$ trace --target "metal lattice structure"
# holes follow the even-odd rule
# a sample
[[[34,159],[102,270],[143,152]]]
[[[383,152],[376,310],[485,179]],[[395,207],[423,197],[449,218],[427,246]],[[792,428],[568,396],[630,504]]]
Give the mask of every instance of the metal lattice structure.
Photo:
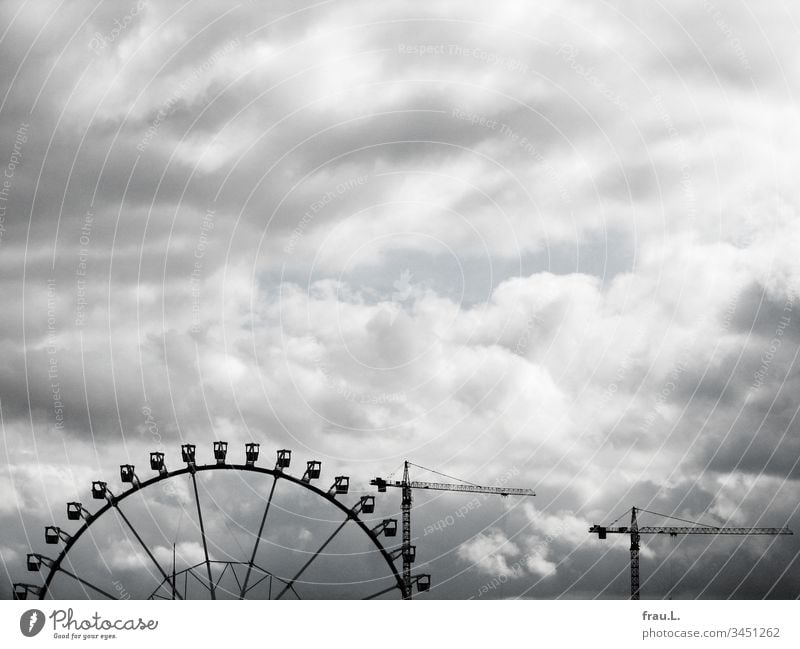
[[[283,588],[288,584],[287,580],[278,577],[256,564],[243,561],[230,561],[210,560],[211,565],[220,568],[219,573],[214,582],[214,588],[217,593],[226,577],[239,592],[243,587],[245,597],[256,588],[265,583],[267,590],[267,599],[272,599],[273,588],[277,585]],[[197,599],[192,596],[192,586],[210,594],[210,587],[202,578],[202,571],[206,569],[206,562],[200,562],[177,571],[172,571],[170,584],[165,578],[159,584],[149,595],[147,599],[154,600]],[[254,581],[248,586],[243,586],[243,581],[240,574],[236,572],[238,566],[240,571],[249,571],[255,575]],[[292,583],[288,589],[297,599],[301,599]]]
[[[520,496],[535,496],[534,490],[525,488],[516,488],[501,486],[483,486],[461,481],[459,484],[451,483],[440,483],[410,480],[409,467],[413,466],[428,471],[433,471],[412,463],[406,460],[403,465],[403,477],[401,481],[378,478],[371,480],[370,484],[377,487],[379,492],[386,492],[387,487],[401,488],[402,534],[402,545],[398,554],[402,557],[403,599],[411,599],[415,582],[419,590],[425,590],[429,588],[430,579],[428,575],[412,576],[412,565],[416,559],[416,546],[412,544],[411,515],[413,498],[412,489],[428,489],[446,491],[491,494],[505,496],[513,495]]]
[[[690,526],[639,526],[637,518],[637,511],[643,511],[667,518],[673,517],[631,507],[631,526],[602,526],[595,524],[589,529],[589,533],[597,533],[599,539],[606,539],[608,534],[630,534],[630,573],[631,589],[630,600],[640,600],[640,573],[639,562],[640,540],[642,534],[666,534],[672,537],[685,534],[702,535],[738,535],[743,536],[766,535],[793,535],[792,531],[787,528],[749,527],[720,527],[694,523]]]
[[[181,454],[185,467],[170,471],[166,468],[164,452],[151,452],[150,469],[158,474],[146,480],[140,480],[132,464],[120,465],[120,480],[129,488],[117,494],[113,493],[105,481],[93,481],[91,491],[93,499],[105,501],[93,514],[79,502],[67,502],[67,519],[82,522],[78,529],[70,533],[55,525],[45,527],[45,542],[51,545],[64,544],[58,555],[52,558],[38,553],[27,554],[27,569],[32,572],[48,570],[41,585],[19,582],[14,584],[14,599],[47,598],[54,578],[61,574],[73,579],[83,586],[108,599],[122,599],[67,568],[70,550],[105,514],[114,512],[161,576],[161,581],[148,597],[152,599],[189,599],[189,579],[202,584],[211,599],[217,599],[217,590],[226,575],[233,578],[239,599],[246,598],[258,584],[269,583],[269,598],[280,599],[289,593],[298,598],[295,586],[302,575],[348,523],[360,529],[388,567],[390,586],[365,598],[370,599],[397,590],[402,596],[404,592],[404,582],[394,564],[398,554],[385,549],[381,539],[397,535],[397,519],[384,519],[371,527],[362,519],[362,515],[375,513],[375,497],[370,495],[361,496],[353,505],[347,506],[340,499],[349,492],[349,476],[337,476],[327,491],[311,484],[321,476],[321,462],[314,460],[307,462],[306,469],[300,478],[284,471],[290,466],[291,450],[279,450],[274,468],[258,467],[259,443],[245,444],[245,464],[227,463],[227,442],[213,442],[215,464],[196,464],[196,447],[192,443],[181,446]],[[245,561],[218,561],[210,559],[202,505],[197,483],[197,475],[208,472],[242,472],[262,475],[273,478],[249,559]],[[291,578],[277,577],[257,564],[256,559],[277,485],[281,480],[311,493],[336,507],[345,516],[336,528]],[[175,570],[174,557],[172,571],[165,570],[121,506],[128,498],[162,482],[172,480],[180,476],[188,476],[191,481],[203,550],[203,561],[179,571]],[[431,579],[426,574],[419,584],[420,590],[427,590]],[[220,570],[216,578],[212,573],[212,566]],[[183,589],[179,588],[180,577],[185,581]]]

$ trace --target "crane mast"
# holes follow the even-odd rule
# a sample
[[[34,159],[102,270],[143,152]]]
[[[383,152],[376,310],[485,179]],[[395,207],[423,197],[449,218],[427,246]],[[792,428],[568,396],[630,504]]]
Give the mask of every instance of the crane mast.
[[[412,595],[412,577],[411,573],[412,569],[411,542],[411,521],[412,489],[409,478],[409,462],[405,460],[403,477],[401,506],[402,510],[402,572],[404,588],[403,599],[411,599]]]
[[[631,600],[639,600],[640,582],[639,565],[640,534],[636,514],[636,507],[632,507],[631,512],[630,550],[631,569],[630,573],[631,581]]]
[[[415,547],[411,543],[411,514],[413,495],[413,489],[427,489],[456,492],[480,493],[506,496],[510,495],[527,496],[535,496],[535,492],[531,489],[509,488],[502,486],[482,486],[464,482],[460,484],[452,483],[439,483],[410,480],[409,467],[413,465],[406,459],[403,466],[403,477],[401,481],[376,478],[370,481],[370,485],[377,486],[379,492],[385,492],[388,487],[401,488],[402,534],[402,545],[400,551],[402,561],[403,599],[411,599],[415,579],[412,573],[412,565],[415,559]]]
[[[680,534],[718,535],[741,535],[745,536],[764,535],[793,535],[792,531],[787,528],[751,527],[722,527],[699,524],[695,523],[690,526],[639,526],[637,518],[637,511],[648,511],[631,507],[631,526],[602,526],[595,524],[589,529],[589,533],[597,533],[599,539],[606,539],[608,534],[630,534],[630,554],[631,600],[640,600],[640,581],[639,560],[640,538],[642,534],[667,534],[674,537]],[[672,517],[652,512],[647,512],[668,518]]]

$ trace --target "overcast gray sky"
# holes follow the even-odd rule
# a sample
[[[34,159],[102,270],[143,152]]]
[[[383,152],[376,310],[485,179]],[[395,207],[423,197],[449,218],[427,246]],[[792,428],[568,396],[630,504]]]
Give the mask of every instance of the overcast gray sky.
[[[271,465],[276,448],[293,448],[297,474],[307,459],[322,459],[324,488],[341,472],[351,475],[354,501],[374,476],[394,472],[404,459],[477,483],[536,488],[536,499],[473,498],[464,494],[416,493],[414,521],[420,571],[433,573],[432,597],[626,597],[628,586],[627,536],[600,541],[587,534],[591,523],[609,523],[633,506],[715,525],[800,527],[798,509],[798,289],[800,285],[800,121],[796,118],[798,6],[785,1],[565,2],[167,2],[0,2],[0,422],[4,462],[0,468],[0,555],[8,582],[37,579],[23,568],[29,548],[45,552],[42,527],[66,522],[65,501],[90,501],[90,480],[105,479],[119,491],[118,464],[131,461],[144,478],[149,450],[162,449],[177,468],[181,442],[196,442],[200,461],[211,460],[211,441],[226,439],[237,462],[247,441],[261,442],[263,464]],[[799,597],[799,537],[643,539],[642,576],[644,597]],[[218,479],[201,483],[202,496],[216,514],[212,555],[245,557],[269,482]],[[314,547],[335,515],[286,487],[259,560],[283,577]],[[182,566],[201,556],[192,496],[183,482],[136,505],[137,518],[166,562],[176,541]],[[136,590],[151,566],[115,520],[77,548],[88,574]],[[379,579],[387,574],[357,534],[333,543],[317,571],[319,581]],[[398,512],[399,492],[380,494],[377,517]],[[643,513],[646,524],[668,524]],[[417,469],[416,479],[440,479]]]

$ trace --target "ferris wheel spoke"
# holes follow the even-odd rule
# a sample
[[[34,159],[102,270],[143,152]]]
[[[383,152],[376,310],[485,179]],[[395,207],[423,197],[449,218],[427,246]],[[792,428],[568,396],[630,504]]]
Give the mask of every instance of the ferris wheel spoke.
[[[119,598],[112,595],[107,592],[99,587],[93,584],[87,580],[80,577],[68,570],[60,566],[58,568],[59,571],[77,581],[83,585],[88,587],[99,593],[105,597],[112,600],[118,600]]]
[[[290,589],[294,590],[293,586],[296,581],[305,571],[311,564],[323,551],[327,546],[339,533],[350,519],[350,516],[342,522],[311,557],[286,585],[284,587],[277,596],[276,599],[281,599],[284,594]]]
[[[205,562],[210,592],[212,600],[216,600],[215,584],[212,577],[211,566],[209,557],[202,510],[200,502],[195,472],[192,470],[191,475],[194,491],[203,547]]]
[[[259,528],[248,565],[243,584],[240,590],[240,595],[239,599],[243,599],[249,587],[247,587],[255,560],[256,555],[263,532],[277,483],[278,476],[275,474],[267,502],[264,509]]]
[[[174,585],[171,579],[164,570],[151,551],[148,545],[147,545],[126,516],[115,502],[112,502],[114,509],[133,534],[148,556],[161,574],[165,581],[172,586],[174,591]],[[177,592],[176,594],[179,599],[183,599]]]

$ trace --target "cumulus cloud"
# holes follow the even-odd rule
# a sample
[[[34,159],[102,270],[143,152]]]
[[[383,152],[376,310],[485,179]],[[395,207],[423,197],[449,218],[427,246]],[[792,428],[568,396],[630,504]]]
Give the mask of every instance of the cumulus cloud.
[[[508,563],[521,552],[519,548],[509,540],[501,530],[493,530],[489,529],[473,540],[460,546],[458,550],[459,556],[473,564],[481,570],[489,574],[507,578],[511,576],[516,576],[516,572]]]

